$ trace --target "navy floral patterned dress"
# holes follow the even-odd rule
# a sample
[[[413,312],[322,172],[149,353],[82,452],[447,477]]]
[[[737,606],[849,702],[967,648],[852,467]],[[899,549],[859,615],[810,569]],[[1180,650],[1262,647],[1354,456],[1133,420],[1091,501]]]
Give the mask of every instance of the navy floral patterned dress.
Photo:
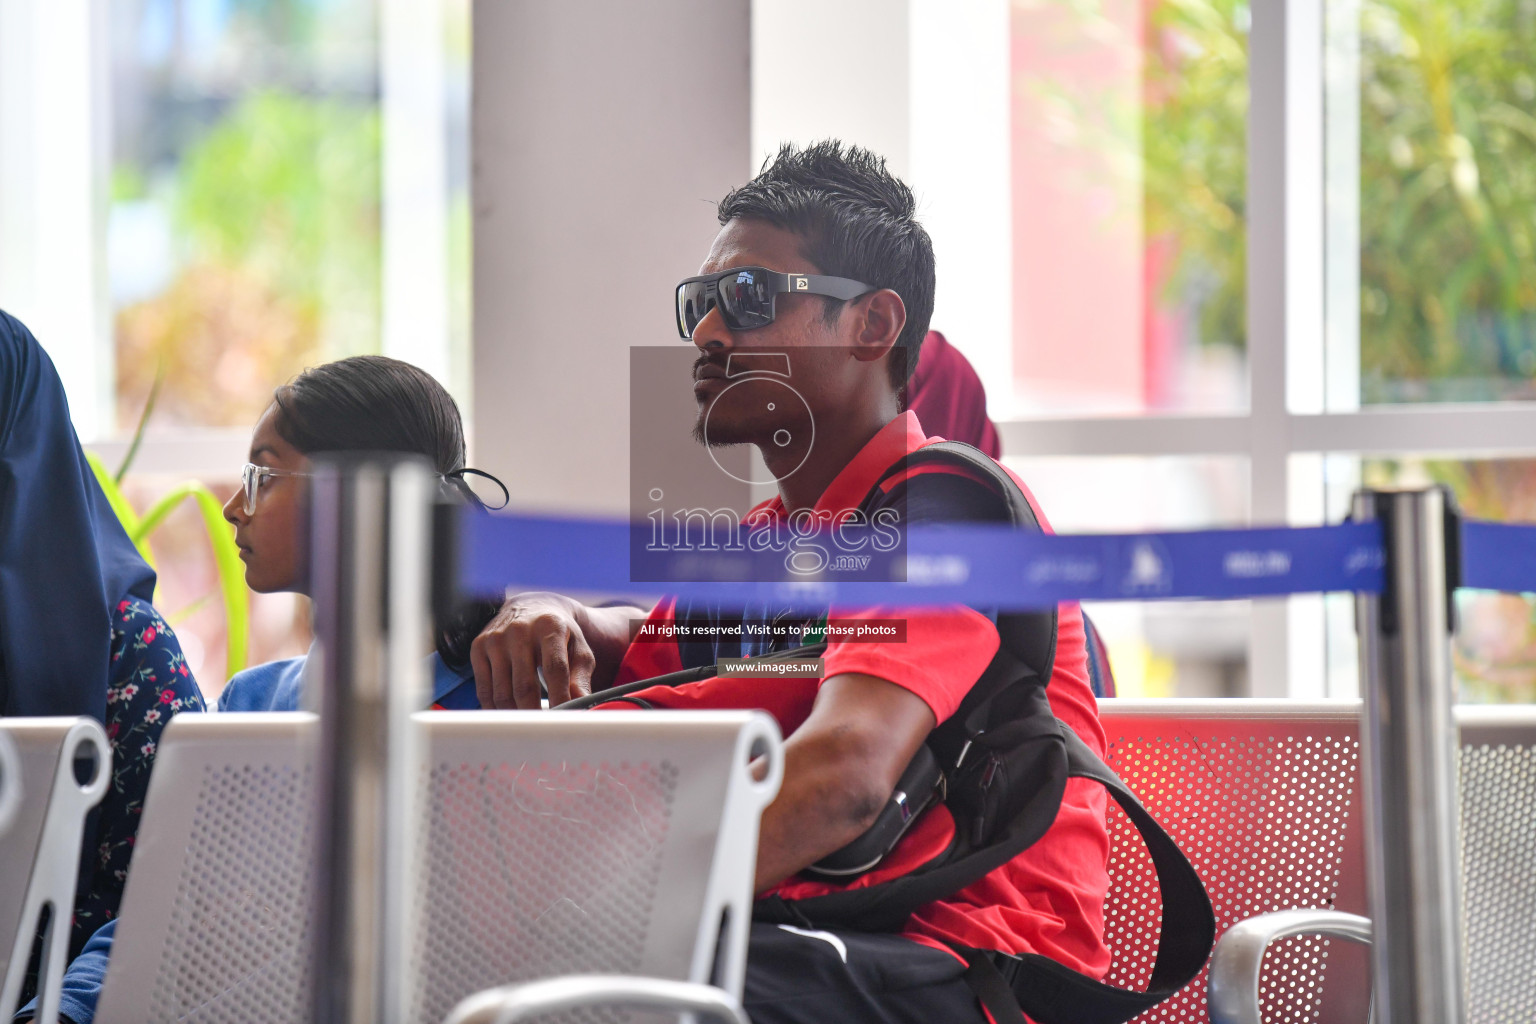
[[[113,760],[111,782],[95,815],[95,854],[84,860],[72,924],[69,957],[63,981],[59,1019],[73,1024],[91,1022],[110,950],[110,930],[87,950],[85,945],[103,925],[115,919],[121,902],[151,773],[162,732],[171,716],[183,711],[205,711],[204,701],[172,629],[149,602],[135,596],[122,599],[113,611],[105,723]],[[23,991],[24,1005],[13,1020],[29,1021],[35,1008],[37,948]]]
[[[98,926],[115,917],[120,904],[153,763],[165,725],[172,715],[184,711],[202,711],[206,707],[174,633],[151,604],[135,596],[120,601],[113,614],[109,680],[105,724],[113,756],[112,782],[100,806],[96,829],[96,852],[92,872],[77,895],[69,955],[75,956]]]

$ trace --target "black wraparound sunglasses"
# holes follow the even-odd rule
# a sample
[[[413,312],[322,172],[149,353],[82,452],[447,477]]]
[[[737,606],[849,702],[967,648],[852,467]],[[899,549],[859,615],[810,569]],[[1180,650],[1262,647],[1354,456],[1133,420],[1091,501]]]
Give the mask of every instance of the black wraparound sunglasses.
[[[733,330],[746,330],[766,326],[775,320],[775,297],[781,293],[819,295],[847,301],[876,290],[871,286],[850,279],[830,276],[778,273],[762,267],[741,267],[717,273],[685,279],[676,289],[677,325],[682,338],[691,339],[696,326],[712,308],[719,307],[727,327]]]

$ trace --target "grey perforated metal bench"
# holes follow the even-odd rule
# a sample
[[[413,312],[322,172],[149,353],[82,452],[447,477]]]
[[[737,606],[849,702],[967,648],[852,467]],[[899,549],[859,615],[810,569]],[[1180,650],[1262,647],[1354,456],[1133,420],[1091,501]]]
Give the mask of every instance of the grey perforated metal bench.
[[[0,830],[0,1020],[8,1021],[17,1010],[34,942],[45,915],[48,921],[39,969],[37,1022],[52,1024],[57,1020],[60,983],[65,966],[86,815],[104,796],[111,776],[111,754],[102,725],[90,718],[11,718],[0,719],[0,768],[6,793],[0,795],[0,820],[9,819],[9,827]]]
[[[713,985],[730,1002],[741,997],[759,816],[777,790],[782,768],[778,730],[771,717],[753,712],[531,713],[478,711],[420,713],[428,764],[422,779],[428,816],[415,855],[417,924],[410,937],[417,969],[409,1020],[438,1022],[465,996],[496,986],[587,972]],[[101,1024],[194,1020],[202,1024],[288,1024],[309,1019],[308,941],[314,717],[301,714],[176,716],[162,739],[97,1020]],[[764,757],[767,775],[755,782],[747,762]]]
[[[19,755],[16,750],[15,744],[8,733],[0,731],[0,836],[4,835],[11,825],[20,804],[21,796]]]
[[[1208,983],[1202,978],[1140,1020],[1255,1024],[1259,1021],[1365,1022],[1370,1010],[1370,966],[1362,941],[1368,939],[1358,741],[1359,703],[1243,700],[1161,701],[1104,700],[1100,708],[1110,744],[1110,762],[1177,839],[1203,876],[1216,911],[1219,936]],[[1461,803],[1470,1021],[1536,1021],[1536,943],[1529,941],[1536,916],[1536,828],[1536,707],[1463,707],[1456,709],[1461,731]],[[1115,957],[1111,975],[1122,983],[1146,978],[1157,936],[1144,925],[1156,908],[1155,880],[1133,829],[1112,811],[1111,895],[1108,911],[1109,941]]]

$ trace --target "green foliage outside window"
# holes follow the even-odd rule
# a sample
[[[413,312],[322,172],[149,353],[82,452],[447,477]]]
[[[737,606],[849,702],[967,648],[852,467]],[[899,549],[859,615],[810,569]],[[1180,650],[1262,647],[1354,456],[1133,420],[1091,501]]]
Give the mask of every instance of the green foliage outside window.
[[[1248,91],[1248,5],[1234,0],[1165,0],[1150,11],[1144,82],[1144,120],[1142,136],[1145,229],[1149,239],[1171,239],[1177,255],[1163,298],[1168,306],[1192,305],[1198,319],[1198,336],[1203,343],[1246,347],[1246,200]]]
[[[1526,0],[1370,0],[1362,9],[1362,384],[1366,401],[1536,398],[1536,126],[1536,6]]]
[[[1362,401],[1536,399],[1536,3],[1526,0],[1360,0],[1360,232]],[[1104,153],[1106,173],[1141,175],[1147,242],[1171,241],[1177,255],[1162,285],[1164,305],[1195,313],[1202,343],[1246,346],[1245,221],[1249,5],[1239,0],[1163,0],[1148,10],[1144,39],[1130,39],[1106,14],[1105,0],[1027,0],[1031,10],[1052,3],[1085,39],[1114,40],[1105,52],[1137,48],[1145,61],[1137,112],[1084,84],[1025,74],[1024,96],[1050,98],[1050,110],[1066,119],[1079,145]],[[1328,253],[1330,259],[1355,259],[1354,253]]]
[[[118,396],[123,419],[142,405],[156,373],[164,370],[161,420],[207,426],[246,426],[254,422],[270,398],[271,388],[313,362],[378,350],[380,306],[380,125],[376,108],[355,103],[311,98],[283,91],[261,91],[243,97],[184,152],[168,198],[184,263],[161,294],[121,310],[118,317]],[[133,169],[121,168],[117,177],[125,186],[133,181]]]
[[[1361,7],[1361,366],[1363,402],[1536,398],[1536,103],[1536,5],[1527,0],[1363,0]],[[1244,343],[1244,232],[1247,6],[1230,0],[1164,0],[1149,16],[1143,143],[1147,234],[1174,236],[1179,252],[1169,296],[1188,295],[1192,281],[1207,282],[1199,309],[1203,341],[1239,345]]]
[[[1536,595],[1499,593],[1462,588],[1455,593],[1459,625],[1452,648],[1460,701],[1472,703],[1536,703]],[[1450,487],[1462,512],[1469,517],[1502,522],[1536,522],[1536,458],[1497,458],[1474,460],[1404,458],[1363,460],[1362,481],[1366,487],[1422,486],[1437,482]]]
[[[138,420],[135,448],[152,408],[161,427],[180,425],[250,427],[269,402],[273,387],[309,364],[378,348],[380,296],[380,126],[376,104],[316,98],[285,90],[253,91],[234,101],[183,149],[170,179],[153,180],[131,163],[115,168],[112,191],[119,202],[157,196],[170,215],[179,266],[162,292],[119,311],[116,328],[119,410],[124,424]],[[249,595],[231,529],[221,516],[222,501],[200,482],[179,483],[140,514],[121,491],[124,467],[115,476],[93,461],[99,482],[140,552],[154,565],[153,533],[188,499],[196,506],[208,538],[227,630],[225,678],[246,666],[249,637]],[[201,598],[173,615],[174,620],[190,615],[204,602]]]

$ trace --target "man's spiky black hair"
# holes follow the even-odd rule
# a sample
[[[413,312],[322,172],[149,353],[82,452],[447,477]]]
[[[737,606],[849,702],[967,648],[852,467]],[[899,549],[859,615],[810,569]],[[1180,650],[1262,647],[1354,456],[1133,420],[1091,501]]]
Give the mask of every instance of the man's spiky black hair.
[[[877,288],[890,288],[903,299],[907,320],[888,362],[892,386],[901,392],[914,370],[932,313],[935,289],[935,263],[931,240],[915,216],[915,199],[911,189],[887,170],[884,159],[863,148],[828,139],[800,149],[788,143],[766,162],[756,177],[728,193],[717,209],[720,224],[737,218],[761,220],[801,237],[801,254],[822,274],[851,278]],[[842,303],[827,299],[827,318],[835,319]]]

